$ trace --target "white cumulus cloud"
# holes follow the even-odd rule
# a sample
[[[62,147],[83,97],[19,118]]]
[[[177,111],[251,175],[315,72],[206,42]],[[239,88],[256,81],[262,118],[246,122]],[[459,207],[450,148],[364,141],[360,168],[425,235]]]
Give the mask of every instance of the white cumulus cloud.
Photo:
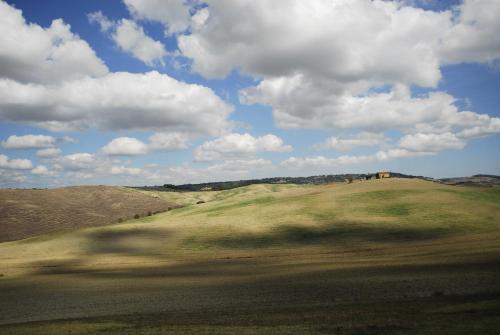
[[[410,150],[420,152],[436,152],[449,149],[453,149],[458,150],[463,148],[466,144],[465,140],[458,138],[454,133],[446,132],[448,133],[436,134],[431,134],[419,133],[406,135],[400,139],[399,143],[399,147]]]
[[[86,77],[75,81],[68,81],[58,85],[47,86],[31,84],[24,84],[7,79],[0,79],[0,119],[16,122],[24,122],[57,131],[93,128],[112,130],[144,129],[166,131],[183,131],[192,133],[217,135],[229,127],[227,119],[233,108],[216,95],[211,89],[200,85],[185,83],[154,71],[142,74],[136,74],[124,72],[111,73],[99,78]]]
[[[55,131],[78,130],[90,128],[102,130],[151,130],[161,132],[188,132],[194,135],[209,135],[216,136],[228,130],[230,123],[227,118],[234,108],[216,95],[212,90],[202,85],[188,84],[158,72],[138,73],[119,72],[111,73],[86,42],[70,31],[70,27],[60,19],[54,20],[49,28],[26,22],[21,12],[5,2],[0,2],[0,30],[0,103],[0,121],[22,123]],[[138,42],[134,36],[144,31],[133,21],[121,21],[116,24],[117,28],[124,24],[133,30],[128,37],[137,42],[128,41],[124,36],[123,45],[128,44],[146,61],[157,61],[164,51],[156,44]],[[94,14],[89,17],[100,24],[104,30],[112,30],[102,13]],[[149,37],[140,35],[147,41]]]
[[[111,156],[131,156],[144,155],[152,151],[174,151],[188,148],[189,144],[190,134],[173,132],[174,133],[156,133],[149,137],[149,142],[145,143],[136,138],[126,137],[122,137],[116,138],[111,141],[102,148],[102,152]]]
[[[130,54],[134,57],[140,60],[149,66],[153,66],[156,64],[164,65],[163,59],[167,54],[165,47],[162,43],[153,39],[147,35],[142,27],[137,22],[127,19],[122,19],[115,22],[106,17],[100,10],[87,15],[89,22],[98,24],[101,31],[109,36],[121,50]],[[107,33],[111,31],[111,35]]]
[[[19,170],[28,170],[33,168],[33,165],[31,161],[27,159],[12,159],[5,155],[1,154],[0,155],[0,169]]]
[[[123,156],[130,156],[143,155],[147,153],[148,149],[147,145],[141,141],[135,138],[125,137],[121,137],[114,139],[102,148],[103,152],[108,155]]]
[[[376,162],[392,160],[394,159],[412,157],[432,154],[425,152],[415,152],[399,148],[393,148],[393,149],[378,151],[376,153],[369,155],[345,155],[333,158],[323,157],[325,156],[299,157],[290,157],[279,164],[285,168],[298,169],[320,167],[331,167],[331,168],[343,165],[360,164],[372,163]]]
[[[52,173],[46,166],[42,165],[39,165],[37,166],[31,170],[31,173],[35,175],[44,176],[48,176],[52,175]]]
[[[405,5],[404,1],[352,0],[271,1],[261,0],[234,1],[228,0],[208,1],[202,18],[192,28],[192,33],[178,36],[179,48],[183,55],[191,59],[193,70],[208,78],[223,78],[236,69],[259,80],[257,85],[240,90],[240,102],[248,104],[263,104],[271,106],[276,125],[283,128],[307,128],[352,129],[373,132],[396,130],[404,133],[423,132],[427,133],[457,132],[486,134],[499,132],[493,123],[497,123],[500,119],[457,109],[454,97],[444,92],[435,91],[421,96],[413,96],[408,88],[412,85],[435,89],[442,77],[441,70],[442,65],[466,62],[490,63],[500,58],[499,24],[497,18],[500,14],[500,1],[466,0],[455,8],[438,12]],[[472,125],[465,119],[473,119]]]
[[[0,1],[0,32],[0,46],[0,77],[9,78],[20,82],[49,83],[59,83],[63,81],[77,79],[89,76],[100,76],[105,74],[109,71],[101,59],[97,57],[89,44],[72,33],[69,26],[60,19],[54,20],[48,28],[44,28],[36,24],[28,24],[24,19],[21,11],[10,6],[6,2]]]
[[[36,154],[38,157],[43,158],[54,158],[60,156],[61,152],[62,151],[58,148],[48,148],[46,149],[42,149],[37,151]]]
[[[172,151],[176,150],[187,149],[189,145],[189,141],[191,137],[190,134],[175,132],[170,133],[156,133],[152,135],[149,139],[150,143],[148,145],[151,150],[157,150]]]
[[[92,23],[96,23],[99,25],[101,32],[107,32],[112,29],[115,25],[115,22],[112,21],[107,17],[100,11],[98,11],[87,14],[88,21]]]
[[[115,31],[112,36],[116,44],[123,50],[132,54],[136,58],[142,61],[147,65],[151,66],[156,63],[163,64],[163,58],[167,55],[167,51],[162,43],[154,40],[145,34],[143,28],[133,21],[125,19],[121,19],[118,24]]]
[[[162,23],[166,26],[165,33],[167,34],[171,34],[183,31],[188,28],[190,21],[190,7],[186,0],[124,0],[125,5],[134,18],[141,20],[157,21]]]
[[[259,152],[284,152],[291,151],[293,147],[284,144],[282,139],[274,135],[270,134],[259,137],[255,137],[247,133],[244,134],[232,133],[219,138],[204,143],[194,150],[194,157],[196,161],[210,161],[252,156]]]
[[[128,167],[122,166],[114,166],[112,167],[111,168],[110,173],[114,175],[126,175],[135,176],[140,175],[143,171],[139,168]]]
[[[77,171],[81,170],[94,169],[96,166],[97,160],[94,154],[86,153],[73,153],[75,154],[64,155],[59,161],[61,168],[63,168],[67,171]]]
[[[376,133],[362,132],[353,136],[343,137],[330,137],[321,143],[315,145],[316,148],[321,149],[335,149],[341,151],[348,151],[356,147],[365,147],[376,146],[382,144],[388,140],[383,134]]]
[[[13,135],[8,137],[5,141],[2,142],[2,146],[7,149],[30,149],[49,148],[55,146],[57,142],[57,139],[51,136],[45,135],[25,135],[21,136]]]

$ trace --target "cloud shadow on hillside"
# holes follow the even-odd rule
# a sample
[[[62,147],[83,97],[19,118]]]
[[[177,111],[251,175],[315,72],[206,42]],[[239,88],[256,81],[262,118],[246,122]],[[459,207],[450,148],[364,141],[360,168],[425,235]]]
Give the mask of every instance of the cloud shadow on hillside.
[[[92,255],[101,254],[118,254],[126,256],[143,256],[154,255],[155,247],[166,242],[171,235],[171,232],[161,229],[152,229],[137,228],[129,230],[99,230],[94,232],[89,235],[88,240],[87,252]]]
[[[228,236],[199,241],[188,241],[188,243],[197,243],[220,247],[240,249],[255,248],[262,248],[289,244],[296,245],[321,244],[344,244],[356,241],[381,242],[394,242],[415,241],[439,238],[446,236],[449,232],[443,228],[377,227],[373,227],[366,225],[344,224],[336,224],[323,227],[309,227],[294,225],[289,225],[283,226],[274,232],[262,234],[249,234],[233,236]]]

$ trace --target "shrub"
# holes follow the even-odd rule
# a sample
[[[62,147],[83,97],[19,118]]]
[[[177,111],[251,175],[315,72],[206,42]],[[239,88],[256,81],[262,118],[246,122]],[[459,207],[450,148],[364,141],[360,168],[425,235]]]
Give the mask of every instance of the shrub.
[[[135,219],[139,219],[140,217],[140,215],[139,214],[135,214],[134,217]]]
[[[119,219],[118,217],[118,223],[122,223],[123,221],[124,220],[120,217]]]
[[[152,212],[150,211],[148,211],[147,216],[152,216]]]
[[[201,200],[196,203],[197,204],[202,204],[206,202]]]

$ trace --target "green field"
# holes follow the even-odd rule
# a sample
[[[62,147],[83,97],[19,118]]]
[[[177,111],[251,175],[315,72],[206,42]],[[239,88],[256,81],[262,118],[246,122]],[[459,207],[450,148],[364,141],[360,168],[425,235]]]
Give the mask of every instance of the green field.
[[[157,196],[185,206],[165,213],[109,226],[45,235],[19,241],[0,243],[0,334],[338,334],[497,334],[500,327],[500,189],[447,186],[420,180],[388,179],[341,184],[313,186],[279,185],[254,185],[225,191],[187,193],[157,192]]]

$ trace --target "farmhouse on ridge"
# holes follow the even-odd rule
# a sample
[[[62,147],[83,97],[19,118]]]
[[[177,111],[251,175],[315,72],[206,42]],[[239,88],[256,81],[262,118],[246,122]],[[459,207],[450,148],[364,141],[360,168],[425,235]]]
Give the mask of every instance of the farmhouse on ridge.
[[[376,173],[376,178],[379,179],[386,178],[390,178],[390,172],[386,171],[380,171]]]

